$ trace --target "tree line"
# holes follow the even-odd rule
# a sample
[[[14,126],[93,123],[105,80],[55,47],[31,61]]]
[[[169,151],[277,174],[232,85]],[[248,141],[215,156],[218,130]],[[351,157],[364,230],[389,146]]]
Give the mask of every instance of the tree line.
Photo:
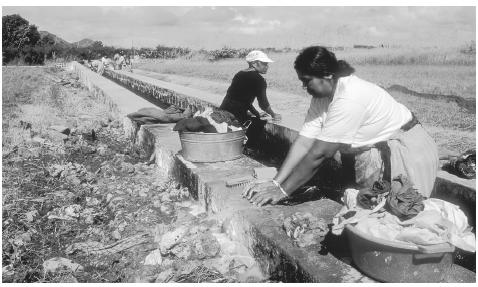
[[[276,49],[278,48],[251,48],[247,49],[243,48],[238,49],[228,47],[212,50],[192,50],[188,48],[178,47],[171,47],[160,45],[154,48],[125,49],[106,46],[100,41],[95,41],[84,47],[67,43],[58,42],[50,33],[42,36],[37,27],[29,22],[17,14],[12,15],[7,15],[2,17],[2,29],[3,65],[10,64],[43,65],[47,60],[57,60],[68,61],[75,60],[79,61],[97,59],[103,56],[112,57],[114,54],[122,52],[126,57],[130,56],[137,55],[143,58],[162,59],[172,59],[180,57],[190,58],[199,57],[213,61],[228,58],[242,58],[252,50],[262,50],[267,53],[289,52],[293,50],[289,48]]]

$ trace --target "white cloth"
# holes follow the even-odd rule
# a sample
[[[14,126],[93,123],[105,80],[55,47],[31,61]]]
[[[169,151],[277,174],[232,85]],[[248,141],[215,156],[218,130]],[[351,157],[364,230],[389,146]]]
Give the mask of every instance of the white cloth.
[[[469,230],[468,219],[462,210],[458,206],[446,201],[434,198],[431,198],[423,201],[424,205],[424,211],[432,211],[434,210],[439,212],[443,218],[449,221],[456,227],[449,231],[449,242],[454,245],[464,250],[472,252],[476,252],[476,242],[475,235]]]
[[[376,85],[352,75],[345,77],[339,78],[333,99],[312,98],[309,110],[302,128],[299,135],[328,142],[350,144],[352,148],[365,146],[389,139],[402,126],[412,119],[411,111],[403,105],[399,103],[388,93],[383,89]]]
[[[348,189],[346,189],[342,198],[341,199],[345,206],[349,209],[355,208],[357,205],[357,196],[359,192],[359,190],[350,188]]]
[[[211,118],[210,114],[206,116],[206,118],[209,122],[211,125],[215,127],[218,133],[227,133],[228,131],[228,126],[226,122],[220,123],[218,123]]]
[[[395,216],[386,212],[379,218],[375,215],[371,213],[367,214],[363,211],[359,212],[354,216],[341,222],[338,216],[345,213],[341,212],[334,217],[333,222],[337,222],[337,226],[334,225],[332,231],[336,234],[340,234],[344,224],[351,224],[357,222],[355,227],[359,230],[375,237],[387,240],[405,242],[423,246],[438,244],[447,242],[457,247],[470,252],[476,252],[476,243],[475,236],[469,229],[468,220],[465,214],[460,210],[458,206],[442,200],[433,198],[422,201],[425,207],[423,211],[413,218],[402,222]]]

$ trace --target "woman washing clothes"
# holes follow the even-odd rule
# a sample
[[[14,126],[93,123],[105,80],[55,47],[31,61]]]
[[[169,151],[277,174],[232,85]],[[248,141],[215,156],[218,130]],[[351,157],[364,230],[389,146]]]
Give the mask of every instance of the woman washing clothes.
[[[247,69],[239,71],[234,77],[223,101],[220,108],[233,114],[240,123],[243,124],[250,119],[252,123],[248,129],[246,134],[249,138],[248,143],[249,146],[254,145],[253,142],[259,143],[259,138],[262,133],[262,129],[266,122],[261,120],[261,116],[265,116],[265,114],[261,114],[253,107],[253,101],[257,98],[259,106],[264,112],[272,116],[273,119],[277,121],[281,119],[281,116],[273,111],[268,101],[266,93],[267,83],[261,74],[266,74],[268,69],[268,63],[274,62],[262,51],[251,51],[246,57],[249,66]],[[251,117],[252,115],[256,118]]]
[[[348,154],[354,159],[355,185],[350,187],[360,188],[369,187],[376,181],[380,179],[389,181],[400,174],[407,176],[414,186],[423,196],[428,197],[432,191],[439,164],[437,146],[408,108],[394,100],[385,90],[374,84],[361,79],[353,74],[355,70],[345,61],[336,59],[335,54],[320,46],[313,46],[303,49],[296,59],[294,65],[297,75],[303,86],[312,97],[311,103],[304,123],[298,137],[292,145],[284,162],[273,181],[262,183],[257,183],[244,189],[243,195],[254,204],[261,206],[265,204],[275,204],[292,194],[315,175],[319,167],[325,159],[330,158],[338,151],[343,155]]]

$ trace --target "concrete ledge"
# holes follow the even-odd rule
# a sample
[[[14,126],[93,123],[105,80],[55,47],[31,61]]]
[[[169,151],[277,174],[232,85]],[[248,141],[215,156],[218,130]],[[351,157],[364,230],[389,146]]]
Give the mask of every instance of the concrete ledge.
[[[118,119],[122,120],[125,133],[133,137],[137,132],[137,126],[125,115],[146,107],[156,107],[156,106],[140,97],[128,90],[95,73],[84,66],[76,62],[72,62],[69,67],[77,74],[80,80],[96,98],[108,106]]]

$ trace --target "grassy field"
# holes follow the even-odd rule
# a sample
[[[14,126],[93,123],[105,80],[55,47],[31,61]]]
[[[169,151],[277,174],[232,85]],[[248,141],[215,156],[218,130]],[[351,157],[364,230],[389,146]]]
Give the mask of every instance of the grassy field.
[[[442,50],[438,49],[418,50],[382,49],[365,50],[361,49],[336,51],[337,58],[346,60],[356,68],[356,75],[364,79],[378,84],[385,88],[395,85],[399,85],[416,92],[439,95],[454,95],[467,99],[476,99],[476,80],[475,55],[463,54],[457,49]],[[476,112],[471,112],[459,106],[454,102],[443,100],[431,100],[395,91],[391,91],[392,96],[412,110],[426,126],[440,145],[448,149],[463,151],[476,145],[475,133],[476,129]],[[222,84],[221,88],[213,91],[225,93],[224,85],[229,83],[236,72],[245,67],[246,63],[241,59],[227,59],[213,62],[195,58],[143,62],[134,67],[164,74],[177,75],[218,82]],[[294,106],[290,112],[296,113],[300,117],[305,116],[306,110],[302,108],[307,104],[309,96],[303,90],[293,68],[293,64],[297,53],[282,53],[269,55],[275,62],[270,65],[269,71],[266,76],[269,89],[293,95],[301,99],[299,104]],[[191,83],[190,87],[204,89],[204,85]],[[184,79],[181,84],[187,84]]]

